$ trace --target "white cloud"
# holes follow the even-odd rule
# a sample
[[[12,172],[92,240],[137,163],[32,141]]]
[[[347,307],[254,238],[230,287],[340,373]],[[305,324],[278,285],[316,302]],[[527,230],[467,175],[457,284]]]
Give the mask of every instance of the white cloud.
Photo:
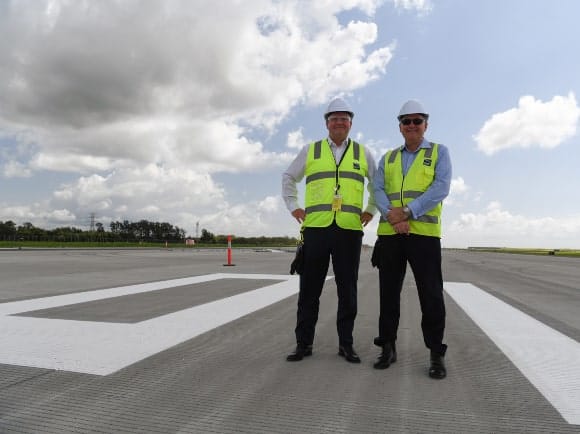
[[[577,126],[580,115],[580,108],[577,103],[574,93],[570,92],[567,97],[563,96],[554,96],[552,100],[545,103],[530,96],[521,97],[517,108],[513,108],[504,112],[495,114],[486,122],[474,138],[477,143],[477,148],[486,154],[491,155],[502,150],[513,148],[528,148],[534,146],[548,149],[556,147],[576,134]]]
[[[34,176],[45,171],[78,173],[79,179],[56,190],[46,209],[63,209],[80,217],[96,210],[102,218],[116,219],[140,212],[139,218],[164,219],[179,215],[182,222],[221,212],[226,219],[238,211],[240,217],[251,216],[251,209],[229,205],[223,190],[212,178],[218,172],[251,173],[285,167],[293,157],[291,153],[270,151],[255,137],[257,132],[272,133],[289,114],[301,106],[318,106],[339,92],[349,94],[384,75],[395,45],[377,46],[377,26],[371,19],[382,0],[345,0],[317,2],[259,0],[239,2],[232,1],[217,8],[214,0],[146,2],[136,0],[87,2],[26,0],[9,3],[0,18],[2,37],[0,44],[0,135],[21,151],[17,156],[4,157],[3,176]],[[341,22],[342,12],[357,9],[368,15],[369,20]],[[46,215],[39,207],[29,207],[27,212]]]
[[[209,175],[185,169],[168,169],[151,164],[146,166],[121,169],[117,170],[106,176],[92,175],[79,178],[76,182],[64,185],[56,191],[47,207],[65,209],[78,216],[85,216],[96,213],[100,221],[106,224],[111,221],[148,219],[154,221],[166,221],[182,227],[191,227],[193,222],[205,215],[215,213],[216,204],[224,204],[224,190],[215,183]]]
[[[270,212],[275,212],[281,210],[285,210],[282,200],[279,196],[269,196],[259,202],[258,209],[259,211]]]
[[[323,12],[327,14],[334,14],[344,10],[359,9],[371,17],[375,13],[376,9],[385,0],[319,0],[316,2],[316,7]]]
[[[455,205],[459,199],[465,195],[470,189],[468,185],[467,185],[462,177],[458,177],[451,180],[450,191],[449,195],[444,201],[444,205]]]
[[[192,170],[174,169],[167,169],[151,164],[146,166],[117,171],[105,177],[95,175],[80,178],[75,185],[65,186],[62,191],[75,190],[80,194],[74,194],[73,197],[85,196],[88,203],[103,196],[131,200],[150,201],[163,203],[163,197],[170,202],[179,201],[185,203],[195,203],[199,206],[204,206],[222,198],[223,192],[207,174],[200,174]]]
[[[430,0],[393,0],[396,8],[407,10],[416,10],[422,13],[427,13],[431,11],[433,7]]]
[[[291,149],[300,149],[307,143],[303,135],[303,130],[304,129],[300,128],[298,130],[292,131],[288,133],[287,142],[286,146]]]
[[[318,104],[339,91],[348,92],[361,87],[383,74],[392,54],[391,47],[366,48],[377,40],[376,23],[356,21],[341,25],[334,15],[345,9],[360,8],[371,13],[379,2],[367,1],[332,2],[325,6],[301,2],[230,2],[227,7],[216,8],[213,1],[184,2],[180,0],[144,3],[128,0],[124,2],[104,1],[95,3],[71,2],[20,2],[11,4],[10,13],[1,19],[5,41],[0,47],[0,88],[4,103],[0,108],[0,128],[15,135],[24,131],[27,139],[37,145],[39,153],[56,155],[69,162],[68,169],[85,173],[86,164],[75,165],[74,159],[81,155],[96,158],[126,158],[147,163],[182,161],[181,148],[195,153],[198,164],[221,170],[240,164],[240,170],[251,170],[271,162],[258,157],[262,150],[258,142],[244,148],[249,158],[235,158],[227,164],[216,164],[214,153],[202,151],[218,149],[227,155],[235,147],[247,145],[246,128],[273,129],[297,104]],[[38,168],[62,170],[51,162]],[[37,161],[51,161],[50,156],[36,157]]]
[[[62,172],[89,173],[96,171],[103,171],[112,168],[112,159],[103,157],[97,157],[89,155],[82,155],[47,153],[42,152],[35,155],[31,161],[27,171],[31,172],[30,168],[44,170],[58,171]]]
[[[193,171],[172,170],[150,165],[141,170],[136,168],[120,170],[106,177],[95,175],[80,178],[76,183],[63,186],[55,195],[49,207],[63,207],[67,210],[73,210],[79,217],[77,221],[88,227],[88,216],[94,212],[97,221],[101,222],[108,226],[109,221],[146,219],[154,221],[165,221],[184,229],[190,235],[195,235],[195,223],[200,222],[200,229],[206,229],[215,234],[235,234],[239,236],[273,235],[283,235],[288,232],[288,224],[292,225],[292,220],[285,208],[280,196],[270,196],[260,200],[250,201],[239,204],[231,204],[226,201],[222,188],[214,183],[210,176],[197,174]],[[26,209],[28,221],[37,222],[42,221],[43,217],[40,213],[40,208]],[[52,226],[58,225],[58,221],[51,219]]]
[[[260,201],[252,201],[241,204],[235,204],[217,209],[204,215],[199,218],[200,223],[200,227],[208,229],[210,232],[222,234],[222,235],[233,234],[240,236],[255,236],[259,234],[267,236],[283,236],[293,231],[291,227],[296,226],[297,235],[299,231],[299,225],[293,225],[293,219],[287,211],[280,196],[270,196]]]
[[[46,203],[35,203],[30,205],[14,206],[4,204],[0,204],[0,221],[6,221],[11,220],[18,224],[29,222],[36,226],[44,227],[48,224],[50,226],[60,226],[73,224],[78,218],[68,210],[64,209],[55,209],[47,210]]]
[[[25,165],[19,162],[11,160],[6,163],[3,168],[3,176],[7,178],[28,178],[32,176],[32,171]]]
[[[448,247],[462,247],[477,246],[502,247],[553,248],[576,248],[580,243],[580,216],[530,217],[516,214],[504,209],[499,202],[491,202],[483,212],[477,213],[464,213],[448,225],[444,225],[443,234],[443,244]]]
[[[453,194],[462,194],[466,193],[469,189],[469,188],[462,177],[458,177],[451,180],[450,193]]]

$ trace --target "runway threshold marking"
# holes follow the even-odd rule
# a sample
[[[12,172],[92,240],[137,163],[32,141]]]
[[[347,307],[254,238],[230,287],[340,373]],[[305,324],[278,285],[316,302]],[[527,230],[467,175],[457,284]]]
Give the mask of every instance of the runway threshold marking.
[[[293,295],[298,292],[298,277],[285,275],[247,274],[233,274],[219,273],[214,274],[55,296],[0,304],[0,363],[101,375],[108,375],[150,356]],[[228,278],[261,280],[266,279],[283,280],[281,282],[137,323],[131,324],[42,318],[11,315],[38,310],[187,285]]]
[[[580,425],[580,343],[557,331],[473,285],[466,283],[445,282],[444,286],[446,291],[476,324],[481,328],[561,415],[569,424]]]
[[[0,304],[0,363],[77,372],[99,375],[108,375],[150,356],[293,295],[298,292],[298,277],[285,275],[239,274],[215,274],[34,299]],[[476,287],[470,284],[445,282],[445,290],[454,300],[492,340],[555,408],[568,423],[580,426],[580,344]],[[38,310],[204,282],[226,278],[265,279],[283,280],[278,283],[134,324],[65,320],[10,315]]]

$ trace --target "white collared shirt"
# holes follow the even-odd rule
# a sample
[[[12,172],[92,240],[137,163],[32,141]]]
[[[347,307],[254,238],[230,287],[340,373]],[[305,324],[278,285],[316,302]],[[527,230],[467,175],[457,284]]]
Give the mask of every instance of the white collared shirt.
[[[304,146],[282,176],[282,196],[288,210],[291,212],[302,207],[298,202],[298,193],[297,184],[301,182],[304,177],[307,156],[310,144]],[[364,150],[368,168],[367,173],[365,176],[369,182],[367,184],[367,190],[369,194],[368,203],[364,211],[373,215],[376,213],[376,208],[372,183],[373,178],[376,171],[376,163],[368,148],[364,146]],[[340,162],[347,147],[348,137],[339,147],[329,138],[327,139],[334,156],[336,164]]]

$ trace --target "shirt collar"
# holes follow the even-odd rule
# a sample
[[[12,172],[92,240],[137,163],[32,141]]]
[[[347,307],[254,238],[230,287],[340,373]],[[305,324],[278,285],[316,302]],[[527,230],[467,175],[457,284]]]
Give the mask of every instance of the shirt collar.
[[[420,149],[424,148],[428,149],[431,148],[431,145],[429,141],[424,138],[423,139],[419,147],[413,152],[408,150],[405,144],[402,146],[402,150],[407,152],[410,153],[415,153],[419,151]]]
[[[327,139],[331,147],[333,147],[338,148],[339,146],[333,142],[331,138],[329,136]],[[347,144],[348,146],[349,140],[348,136],[340,145],[346,147]]]

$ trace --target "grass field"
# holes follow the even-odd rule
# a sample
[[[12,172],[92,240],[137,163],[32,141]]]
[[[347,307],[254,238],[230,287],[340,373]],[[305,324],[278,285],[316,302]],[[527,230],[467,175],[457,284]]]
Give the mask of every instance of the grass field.
[[[538,255],[561,256],[572,257],[580,257],[580,250],[574,249],[535,249],[523,248],[491,247],[471,247],[467,250],[474,251],[496,252],[501,253],[523,254]]]

